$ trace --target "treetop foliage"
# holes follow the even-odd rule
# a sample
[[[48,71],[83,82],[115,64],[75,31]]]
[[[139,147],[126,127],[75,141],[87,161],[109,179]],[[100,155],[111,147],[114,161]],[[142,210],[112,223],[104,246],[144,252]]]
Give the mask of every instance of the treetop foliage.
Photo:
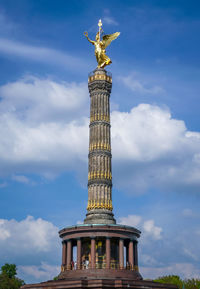
[[[0,280],[0,289],[18,289],[23,285],[25,284],[24,281],[16,277],[17,273],[17,268],[15,264],[9,264],[7,263],[1,267]]]
[[[186,279],[182,280],[179,276],[175,275],[170,275],[166,276],[160,277],[154,280],[156,282],[172,284],[177,285],[178,288],[181,289],[200,289],[200,279]]]

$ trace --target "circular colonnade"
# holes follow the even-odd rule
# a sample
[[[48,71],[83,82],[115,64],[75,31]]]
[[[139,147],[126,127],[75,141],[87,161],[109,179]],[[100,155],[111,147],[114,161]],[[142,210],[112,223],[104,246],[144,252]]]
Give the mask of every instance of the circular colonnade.
[[[85,224],[83,225],[79,225],[62,229],[59,233],[62,240],[62,264],[60,278],[66,277],[64,278],[75,276],[77,270],[79,277],[81,272],[87,275],[91,272],[100,272],[101,275],[108,270],[117,271],[123,271],[125,275],[129,271],[128,276],[131,270],[138,279],[142,279],[138,271],[138,259],[137,240],[140,236],[140,231],[135,228],[127,226],[111,224],[107,225],[97,224]]]

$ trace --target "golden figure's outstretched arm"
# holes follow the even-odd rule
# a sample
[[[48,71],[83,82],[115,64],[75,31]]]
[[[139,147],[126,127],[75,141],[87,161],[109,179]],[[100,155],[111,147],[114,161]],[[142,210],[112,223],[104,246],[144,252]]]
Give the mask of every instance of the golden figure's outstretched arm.
[[[94,45],[95,41],[90,40],[88,36],[88,32],[84,32],[84,35],[90,43]]]

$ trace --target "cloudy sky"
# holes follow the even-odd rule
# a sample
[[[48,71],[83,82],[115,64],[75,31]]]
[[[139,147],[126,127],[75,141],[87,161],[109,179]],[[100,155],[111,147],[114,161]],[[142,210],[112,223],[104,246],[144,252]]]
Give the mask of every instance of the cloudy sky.
[[[157,0],[124,1],[116,0],[105,1],[77,0],[68,1],[42,0],[0,0],[0,200],[0,266],[6,262],[17,264],[19,276],[27,282],[37,282],[49,279],[58,274],[61,261],[61,245],[58,235],[58,230],[66,226],[75,224],[83,220],[86,212],[87,198],[87,173],[89,97],[87,87],[87,75],[97,67],[93,48],[82,35],[85,30],[93,40],[97,31],[98,19],[102,19],[104,32],[109,33],[121,31],[120,37],[107,49],[107,53],[112,59],[113,63],[108,69],[113,74],[113,88],[111,98],[112,144],[113,164],[113,199],[115,216],[119,223],[135,226],[142,231],[139,247],[139,260],[140,270],[144,278],[152,278],[168,274],[177,274],[184,278],[200,277],[200,213],[199,209],[200,199],[200,67],[200,10],[199,1]]]

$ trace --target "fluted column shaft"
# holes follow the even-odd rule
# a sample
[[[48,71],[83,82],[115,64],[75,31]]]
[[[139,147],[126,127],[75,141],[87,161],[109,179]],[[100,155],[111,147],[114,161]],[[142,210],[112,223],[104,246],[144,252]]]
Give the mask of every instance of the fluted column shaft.
[[[104,69],[96,69],[90,77],[89,76],[88,84],[90,95],[90,127],[89,147],[88,164],[89,162],[88,171],[88,204],[87,208],[88,212],[86,222],[92,222],[88,216],[97,212],[97,214],[102,213],[106,214],[110,215],[108,223],[115,223],[112,212],[113,209],[112,204],[112,170],[111,157],[112,159],[111,150],[110,123],[110,96],[112,85],[112,79]]]

